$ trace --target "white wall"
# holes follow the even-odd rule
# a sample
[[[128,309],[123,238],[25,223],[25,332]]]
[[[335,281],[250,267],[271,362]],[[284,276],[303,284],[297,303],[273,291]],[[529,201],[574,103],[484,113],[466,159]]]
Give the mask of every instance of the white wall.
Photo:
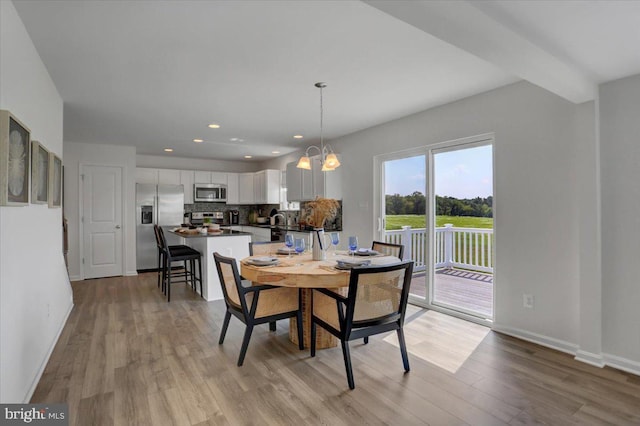
[[[62,248],[62,209],[49,209],[46,205],[31,205],[24,207],[0,207],[0,402],[28,402],[73,305],[71,289],[64,262]],[[63,156],[63,102],[11,2],[0,1],[0,108],[9,110],[31,129],[31,136],[59,156]]]
[[[640,255],[640,74],[601,85],[600,90],[600,137],[602,172],[602,245],[603,349],[606,354],[621,366],[640,372],[640,281],[638,270]],[[633,361],[625,365],[625,360]]]
[[[136,155],[136,167],[160,168],[186,170],[205,170],[227,172],[251,172],[260,170],[258,162],[229,161],[205,159],[177,157],[170,155],[165,156]]]
[[[64,142],[65,166],[65,215],[69,223],[69,248],[68,257],[71,280],[84,279],[80,266],[81,258],[80,251],[82,235],[80,225],[80,208],[79,204],[81,185],[79,173],[81,165],[100,165],[119,166],[123,168],[123,216],[124,220],[122,232],[124,245],[123,251],[124,275],[136,275],[135,200],[135,182],[136,152],[135,147],[115,145]]]

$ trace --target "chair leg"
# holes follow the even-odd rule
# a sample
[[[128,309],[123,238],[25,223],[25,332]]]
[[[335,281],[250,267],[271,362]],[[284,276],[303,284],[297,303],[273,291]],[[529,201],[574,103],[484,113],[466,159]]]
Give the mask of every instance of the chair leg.
[[[161,252],[162,251],[158,250],[157,261],[157,265],[158,269],[157,274],[157,287],[160,288],[160,283],[161,271]]]
[[[171,284],[171,264],[170,257],[167,262],[167,273],[166,271],[167,278],[166,291],[167,297],[167,301],[170,302]]]
[[[227,310],[225,314],[225,315],[221,332],[219,340],[219,344],[223,344],[226,334],[228,326],[230,321],[231,315],[231,313]]]
[[[342,349],[344,358],[345,366],[347,377],[349,388],[353,390],[355,387],[352,369],[350,354],[348,343],[346,340],[341,340]]]
[[[187,260],[184,260],[183,262],[184,274],[184,278],[185,284],[189,285],[188,270],[187,264]]]
[[[315,357],[316,351],[316,334],[317,330],[316,329],[317,326],[315,322],[312,318],[310,337],[310,355],[311,357]],[[301,321],[299,320],[298,320],[300,325]]]
[[[241,351],[239,356],[237,365],[242,367],[246,353],[252,332],[253,328],[253,325],[247,325],[244,336],[241,348]]]
[[[409,363],[406,346],[404,335],[402,327],[400,327],[397,331],[398,339],[401,353],[403,361],[405,372],[411,371],[410,370]]]
[[[204,297],[202,283],[202,273],[201,258],[197,258],[198,266],[198,270],[199,276],[198,280],[200,285],[200,294],[203,299]]]
[[[269,330],[273,332],[276,331],[276,323],[275,321],[273,322],[269,322]]]
[[[191,285],[191,287],[194,292],[197,292],[197,288],[195,278],[195,263],[194,259],[190,259],[189,262],[190,274],[189,274]]]
[[[368,344],[369,342],[369,336],[365,336],[363,340],[364,340],[364,344]]]
[[[303,330],[303,322],[302,313],[301,309],[299,309],[296,316],[297,320],[297,330],[299,345],[299,349],[302,350],[304,349]]]

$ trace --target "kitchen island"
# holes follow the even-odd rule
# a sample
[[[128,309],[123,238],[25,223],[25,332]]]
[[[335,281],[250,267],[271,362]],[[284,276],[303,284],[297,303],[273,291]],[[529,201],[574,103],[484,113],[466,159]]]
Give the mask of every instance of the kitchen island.
[[[208,301],[218,300],[223,298],[223,294],[212,253],[217,252],[224,256],[233,257],[238,260],[249,256],[249,242],[251,242],[251,233],[224,229],[220,232],[203,234],[187,234],[166,230],[171,234],[179,237],[182,239],[180,243],[188,246],[202,253],[202,278],[203,298]],[[237,268],[240,269],[239,263]]]

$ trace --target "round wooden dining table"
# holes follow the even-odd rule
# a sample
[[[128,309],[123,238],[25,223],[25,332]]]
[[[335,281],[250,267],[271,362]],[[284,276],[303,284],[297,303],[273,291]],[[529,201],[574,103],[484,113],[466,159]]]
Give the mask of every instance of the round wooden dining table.
[[[337,260],[353,260],[354,257],[340,254],[336,255],[329,254],[326,260],[320,261],[313,261],[311,253],[290,256],[284,255],[277,255],[279,262],[276,266],[258,266],[247,262],[251,257],[240,260],[242,278],[256,283],[287,287],[301,288],[301,293],[303,317],[303,336],[305,349],[310,346],[311,308],[311,292],[313,288],[344,288],[345,297],[350,278],[350,271],[336,269]],[[319,349],[337,346],[337,339],[321,327],[317,327],[316,347]],[[371,261],[371,265],[386,265],[398,262],[398,258],[394,256],[377,255],[364,257],[356,256],[355,259],[366,259]],[[290,319],[289,338],[293,343],[298,344],[297,332],[297,321],[294,317]],[[265,257],[261,255],[252,257]]]

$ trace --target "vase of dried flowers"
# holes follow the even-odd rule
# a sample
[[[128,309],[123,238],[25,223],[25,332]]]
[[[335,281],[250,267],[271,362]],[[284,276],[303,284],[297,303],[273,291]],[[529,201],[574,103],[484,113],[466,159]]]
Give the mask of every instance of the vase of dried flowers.
[[[337,200],[325,198],[317,198],[313,201],[307,203],[306,208],[307,212],[306,219],[307,223],[314,227],[312,249],[312,260],[326,260],[326,251],[330,244],[325,240],[324,225],[327,220],[332,220],[336,217],[339,208],[339,204]]]

